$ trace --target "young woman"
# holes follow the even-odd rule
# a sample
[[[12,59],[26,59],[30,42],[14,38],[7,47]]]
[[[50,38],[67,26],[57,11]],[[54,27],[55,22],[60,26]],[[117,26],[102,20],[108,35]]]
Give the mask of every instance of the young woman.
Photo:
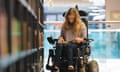
[[[80,18],[80,16],[77,10],[75,9],[77,8],[70,8],[66,14],[65,16],[65,20],[61,31],[61,35],[60,35],[56,49],[56,55],[55,59],[56,58],[55,62],[56,66],[59,66],[60,59],[59,59],[62,53],[63,48],[66,48],[66,51],[69,63],[68,61],[68,70],[72,70],[74,69],[73,64],[72,58],[73,56],[73,48],[78,48],[79,46],[78,44],[84,41],[84,38],[88,37],[87,36],[87,32],[85,24],[84,24]],[[66,42],[67,42],[67,45],[65,46],[64,47],[62,43]],[[74,43],[71,43],[72,42]]]

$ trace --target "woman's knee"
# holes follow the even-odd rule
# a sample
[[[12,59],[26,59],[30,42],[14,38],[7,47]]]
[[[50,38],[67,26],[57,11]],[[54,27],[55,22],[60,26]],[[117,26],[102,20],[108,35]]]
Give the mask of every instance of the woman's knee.
[[[56,48],[63,48],[65,46],[63,44],[57,43],[56,46]]]
[[[75,43],[68,43],[67,46],[67,48],[77,48],[79,46]]]

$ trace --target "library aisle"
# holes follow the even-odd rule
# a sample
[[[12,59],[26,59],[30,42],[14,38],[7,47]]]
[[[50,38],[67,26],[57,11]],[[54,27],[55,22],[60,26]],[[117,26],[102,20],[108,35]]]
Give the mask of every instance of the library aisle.
[[[74,66],[76,71],[72,71],[75,72],[79,72],[84,66],[84,72],[88,72],[90,67],[87,65],[91,62],[89,61],[95,60],[99,67],[97,68],[97,66],[90,68],[95,71],[94,67],[95,68],[100,70],[97,72],[120,72],[120,19],[120,0],[0,0],[0,72],[56,72],[54,71],[53,71],[56,65],[55,64],[55,54],[56,56],[55,50],[57,42],[58,37],[59,39],[61,29],[63,24],[64,24],[65,19],[64,15],[66,14],[67,16],[67,12],[69,8],[75,8],[79,11],[80,19],[82,19],[82,22],[85,22],[87,29],[87,38],[89,38],[94,41],[90,43],[90,42],[85,41],[87,46],[83,49],[81,48],[82,51],[78,50],[82,53],[81,54],[76,52],[78,57],[74,57],[75,61],[73,62],[75,62]],[[62,63],[61,64],[61,71],[59,72],[62,72],[62,69],[66,72],[67,68],[67,59]],[[54,43],[50,43],[50,38],[52,39],[52,41]],[[61,55],[60,60],[64,59]],[[85,15],[83,14],[80,12],[85,12]],[[85,55],[88,54],[88,56]]]
[[[0,72],[42,72],[43,60],[43,15],[43,0],[0,0]]]

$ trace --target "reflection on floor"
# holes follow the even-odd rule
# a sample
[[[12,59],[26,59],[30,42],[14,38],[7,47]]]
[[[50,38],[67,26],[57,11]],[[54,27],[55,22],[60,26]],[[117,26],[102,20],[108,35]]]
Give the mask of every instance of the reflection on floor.
[[[99,72],[120,72],[120,59],[96,59],[94,60],[98,60],[97,61],[99,65]],[[44,66],[44,72],[51,72],[47,70],[46,69]],[[44,64],[45,65],[46,65],[47,61],[47,59],[45,59]]]
[[[120,64],[120,59],[96,59],[99,65],[99,68],[100,72],[120,72],[120,66],[119,68]]]

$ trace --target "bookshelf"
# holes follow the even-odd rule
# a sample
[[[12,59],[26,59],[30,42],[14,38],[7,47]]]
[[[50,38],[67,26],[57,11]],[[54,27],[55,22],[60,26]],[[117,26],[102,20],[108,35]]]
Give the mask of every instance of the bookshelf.
[[[44,27],[43,20],[43,0],[0,0],[0,72],[42,72],[43,60],[43,25]]]

